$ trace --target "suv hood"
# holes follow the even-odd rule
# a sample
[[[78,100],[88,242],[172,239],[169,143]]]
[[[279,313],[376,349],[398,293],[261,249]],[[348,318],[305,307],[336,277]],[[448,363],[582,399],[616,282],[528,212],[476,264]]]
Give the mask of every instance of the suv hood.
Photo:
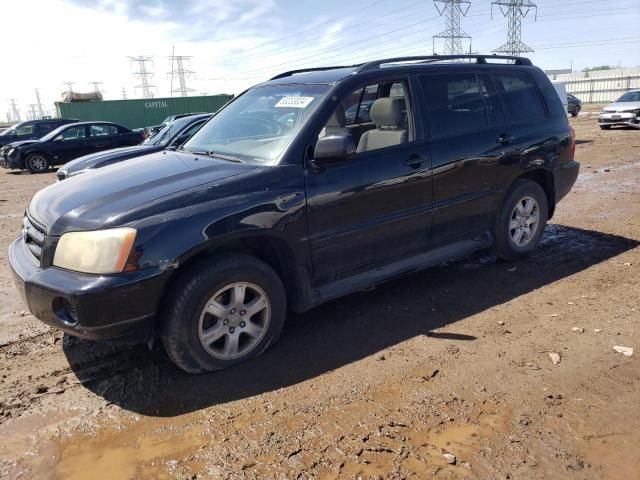
[[[611,111],[615,112],[628,111],[640,109],[640,102],[615,102],[608,105],[604,108],[604,111]]]
[[[72,230],[90,230],[102,228],[107,222],[113,222],[119,214],[166,196],[197,187],[219,182],[227,178],[246,173],[256,168],[255,166],[182,153],[163,151],[109,166],[53,184],[38,192],[33,198],[28,208],[29,215],[47,229],[47,234],[56,236]]]
[[[104,165],[131,158],[160,150],[162,149],[157,147],[144,145],[130,147],[118,148],[94,153],[83,156],[66,163],[61,169],[65,171],[69,175],[87,169],[98,168]]]

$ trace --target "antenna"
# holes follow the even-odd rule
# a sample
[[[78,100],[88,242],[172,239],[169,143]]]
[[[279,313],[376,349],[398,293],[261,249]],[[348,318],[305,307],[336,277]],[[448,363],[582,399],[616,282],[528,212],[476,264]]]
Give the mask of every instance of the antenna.
[[[444,49],[442,54],[447,55],[457,55],[466,53],[466,49],[463,48],[462,39],[469,39],[469,52],[471,49],[471,38],[460,26],[460,18],[466,16],[469,10],[471,2],[468,0],[434,0],[435,7],[440,15],[445,17],[445,21],[446,29],[442,32],[433,36],[433,53],[436,54],[435,44],[437,39],[444,39]]]
[[[508,37],[507,42],[493,51],[493,53],[498,53],[515,56],[518,56],[524,53],[530,53],[534,51],[521,41],[522,19],[525,18],[531,9],[535,9],[535,20],[537,20],[537,5],[530,0],[496,0],[491,3],[491,14],[493,19],[493,5],[499,6],[501,12],[508,20]]]
[[[180,93],[180,95],[184,97],[188,95],[188,92],[192,92],[196,90],[187,87],[186,83],[186,79],[192,76],[195,72],[185,69],[185,62],[187,62],[194,57],[179,55],[172,55],[168,58],[172,61],[172,67],[175,61],[175,69],[173,66],[171,72],[170,71],[172,85],[174,76],[178,78],[178,88],[172,89],[172,93]]]
[[[153,76],[153,73],[148,71],[146,66],[147,62],[152,62],[153,56],[139,56],[131,57],[130,55],[129,59],[134,63],[138,65],[138,71],[133,73],[140,81],[140,85],[134,87],[142,89],[143,98],[153,98],[154,94],[152,90],[157,86],[150,84],[150,80]]]

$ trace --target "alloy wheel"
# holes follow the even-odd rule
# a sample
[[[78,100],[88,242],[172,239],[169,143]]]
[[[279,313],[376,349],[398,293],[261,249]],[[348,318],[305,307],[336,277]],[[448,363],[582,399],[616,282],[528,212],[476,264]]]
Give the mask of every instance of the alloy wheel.
[[[537,201],[532,196],[525,196],[516,203],[511,215],[509,225],[510,236],[511,240],[515,246],[521,248],[527,246],[535,236],[539,227],[540,221],[540,208]]]

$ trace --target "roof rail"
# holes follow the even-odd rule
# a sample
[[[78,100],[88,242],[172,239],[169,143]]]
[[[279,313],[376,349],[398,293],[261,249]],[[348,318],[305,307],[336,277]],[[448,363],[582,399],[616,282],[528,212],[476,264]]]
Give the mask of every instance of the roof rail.
[[[335,66],[321,67],[301,69],[293,70],[282,73],[275,76],[270,79],[270,81],[290,76],[300,73],[320,71],[339,69],[348,68],[354,68],[360,65],[349,65],[347,66]]]
[[[419,56],[398,57],[372,61],[359,65],[356,71],[358,73],[375,69],[380,67],[385,64],[406,62],[429,63],[446,60],[467,59],[475,59],[477,64],[486,64],[488,59],[513,60],[515,65],[521,65],[532,66],[532,62],[528,58],[515,56],[497,55],[475,55],[441,55]]]

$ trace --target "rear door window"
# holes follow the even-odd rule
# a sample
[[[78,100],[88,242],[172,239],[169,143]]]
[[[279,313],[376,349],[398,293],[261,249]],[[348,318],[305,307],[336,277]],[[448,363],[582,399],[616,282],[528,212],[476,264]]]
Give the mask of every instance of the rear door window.
[[[474,73],[466,74],[448,74],[423,76],[419,79],[425,96],[431,129],[432,137],[458,136],[462,134],[475,132],[488,127],[487,115],[482,94]]]
[[[514,121],[521,121],[543,117],[546,113],[544,104],[536,87],[529,75],[523,72],[500,72],[493,75],[498,92],[503,98],[510,119]]]
[[[85,126],[80,126],[76,127],[72,127],[65,130],[61,134],[64,140],[75,140],[82,139],[86,137],[86,130]]]
[[[93,137],[109,136],[118,135],[118,128],[112,125],[102,124],[94,124],[96,125],[91,125],[90,130],[90,136]]]

